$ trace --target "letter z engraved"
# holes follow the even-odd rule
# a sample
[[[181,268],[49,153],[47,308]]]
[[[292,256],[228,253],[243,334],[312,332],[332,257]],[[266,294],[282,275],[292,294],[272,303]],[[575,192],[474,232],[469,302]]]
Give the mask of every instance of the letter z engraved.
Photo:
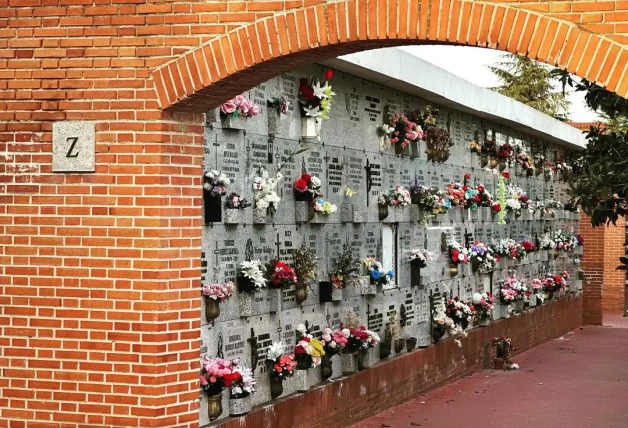
[[[65,141],[72,141],[72,142],[68,151],[66,155],[67,158],[75,158],[78,156],[79,152],[77,151],[76,153],[72,154],[73,151],[77,142],[78,142],[79,137],[70,137]]]

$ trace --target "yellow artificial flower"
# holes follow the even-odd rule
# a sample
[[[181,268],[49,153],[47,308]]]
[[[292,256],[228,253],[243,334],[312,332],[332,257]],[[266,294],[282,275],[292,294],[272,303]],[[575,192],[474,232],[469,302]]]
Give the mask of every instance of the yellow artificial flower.
[[[309,343],[312,348],[311,355],[311,356],[316,357],[321,357],[325,355],[325,353],[323,345],[318,339],[314,338],[312,338]]]

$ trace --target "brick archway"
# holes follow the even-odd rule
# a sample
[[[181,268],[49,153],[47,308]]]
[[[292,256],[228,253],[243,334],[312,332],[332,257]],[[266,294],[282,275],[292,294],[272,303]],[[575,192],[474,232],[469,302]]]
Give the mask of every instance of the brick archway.
[[[628,95],[627,63],[628,51],[624,46],[600,35],[583,30],[575,24],[514,7],[460,0],[445,1],[442,5],[414,0],[347,0],[339,2],[312,6],[264,18],[237,28],[200,46],[157,68],[151,74],[161,108],[188,111],[204,111],[237,94],[282,72],[319,60],[357,51],[389,46],[426,43],[480,46],[520,54],[560,67],[623,95]]]

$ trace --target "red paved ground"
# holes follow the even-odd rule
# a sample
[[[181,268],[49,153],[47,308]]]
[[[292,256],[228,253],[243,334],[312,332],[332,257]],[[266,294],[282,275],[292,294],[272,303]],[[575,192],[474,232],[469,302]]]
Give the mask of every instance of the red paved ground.
[[[566,335],[515,357],[514,361],[520,364],[521,370],[505,372],[484,371],[458,381],[351,426],[350,428],[414,427],[433,428],[478,428],[482,427],[525,428],[628,428],[628,321],[619,317],[606,322],[615,327],[587,327]]]

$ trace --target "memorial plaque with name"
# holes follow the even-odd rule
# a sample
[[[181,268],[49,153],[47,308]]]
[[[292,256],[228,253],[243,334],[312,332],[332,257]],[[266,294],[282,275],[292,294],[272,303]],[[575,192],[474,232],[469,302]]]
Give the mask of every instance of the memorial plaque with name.
[[[345,93],[345,104],[346,110],[349,116],[349,120],[356,123],[360,123],[360,101],[361,97],[356,87],[352,87],[350,91]]]
[[[343,150],[338,148],[327,148],[327,184],[325,197],[335,203],[339,203],[342,197],[343,186],[346,182],[344,170],[345,170],[346,159],[343,153]]]
[[[378,332],[378,333],[383,331],[384,323],[385,322],[384,317],[384,311],[382,305],[370,305],[369,311],[367,309],[367,321],[368,329],[374,331]]]
[[[404,301],[405,313],[406,323],[405,321],[405,326],[411,326],[415,324],[415,320],[416,316],[413,295],[412,290],[404,293],[405,297]]]
[[[364,98],[364,112],[367,116],[370,122],[380,123],[382,120],[382,116],[381,99],[379,96],[366,94]]]

